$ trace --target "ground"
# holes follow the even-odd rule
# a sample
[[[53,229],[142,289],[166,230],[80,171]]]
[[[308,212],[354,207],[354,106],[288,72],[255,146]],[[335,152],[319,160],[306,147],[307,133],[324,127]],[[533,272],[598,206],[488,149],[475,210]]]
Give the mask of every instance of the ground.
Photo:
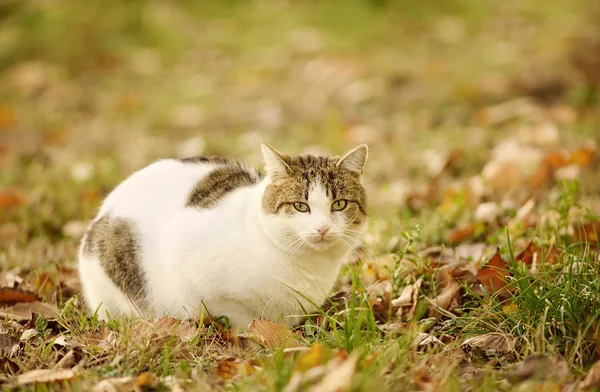
[[[580,390],[600,387],[599,274],[598,241],[600,202],[597,147],[600,136],[600,31],[594,2],[559,0],[458,1],[342,0],[294,2],[283,0],[181,2],[9,1],[0,4],[0,318],[0,386],[10,390],[282,390],[286,391],[389,390]],[[84,314],[75,270],[77,243],[104,196],[128,174],[161,157],[219,154],[259,165],[262,140],[285,152],[340,153],[360,143],[369,143],[370,153],[364,179],[369,199],[370,229],[355,263],[344,269],[330,303],[293,331],[258,320],[242,335],[217,322],[179,322],[173,319],[100,321]]]

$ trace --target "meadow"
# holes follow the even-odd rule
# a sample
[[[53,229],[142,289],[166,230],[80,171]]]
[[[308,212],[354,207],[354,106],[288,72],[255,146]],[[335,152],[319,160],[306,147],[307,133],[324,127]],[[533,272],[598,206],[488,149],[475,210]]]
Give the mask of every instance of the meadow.
[[[32,391],[208,391],[571,391],[600,389],[600,184],[598,150],[600,139],[600,7],[586,0],[508,0],[501,2],[464,1],[340,0],[294,2],[285,0],[213,1],[6,1],[0,2],[0,389]],[[181,321],[168,318],[101,321],[84,311],[76,269],[78,243],[105,196],[127,175],[160,158],[218,154],[261,166],[261,141],[289,153],[338,154],[362,142],[370,146],[365,178],[369,207],[369,230],[354,262],[344,268],[330,300],[293,330],[258,319],[245,332],[234,331],[221,321]]]

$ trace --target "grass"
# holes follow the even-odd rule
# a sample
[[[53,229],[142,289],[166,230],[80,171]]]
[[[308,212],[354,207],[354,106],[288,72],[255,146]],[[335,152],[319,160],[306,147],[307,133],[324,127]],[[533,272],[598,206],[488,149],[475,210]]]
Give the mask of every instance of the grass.
[[[8,275],[24,277],[23,287],[60,306],[60,316],[0,323],[0,387],[10,390],[89,390],[103,379],[132,376],[123,389],[171,390],[176,383],[185,390],[308,390],[330,373],[345,390],[555,390],[583,378],[598,359],[599,275],[597,235],[589,228],[598,220],[600,192],[597,183],[598,157],[584,163],[589,139],[598,143],[599,109],[588,71],[571,63],[574,39],[590,25],[587,5],[584,1],[426,2],[359,0],[292,3],[284,1],[214,2],[10,2],[0,5],[0,288]],[[335,154],[364,141],[371,150],[366,177],[371,223],[360,262],[343,269],[337,287],[346,301],[311,317],[293,332],[306,349],[265,348],[218,325],[190,322],[116,319],[106,323],[84,313],[68,268],[74,267],[81,230],[94,215],[104,196],[128,174],[161,157],[195,153],[228,155],[259,165],[261,140],[289,152],[318,149]],[[531,169],[513,160],[500,177],[484,177],[485,167],[495,163],[493,148],[509,138],[524,146],[535,145],[535,152],[520,152],[521,162],[538,153],[546,160],[568,151],[580,171],[575,182],[556,181],[567,163],[557,164],[539,186],[530,182]],[[565,361],[568,375],[513,381],[519,361],[542,354]],[[502,275],[510,294],[469,284],[467,269],[475,279],[498,246],[510,274]],[[76,374],[65,381],[18,384],[18,376],[35,369],[72,369]],[[465,348],[467,338],[497,333],[515,340],[515,348],[506,354],[499,347]],[[431,310],[433,300],[453,278],[463,286],[441,315]],[[403,317],[396,317],[392,300],[421,282]],[[516,259],[531,240],[540,251],[535,268]],[[483,202],[495,202],[501,211],[495,220],[480,220],[477,210]],[[559,137],[543,145],[538,126],[555,126]],[[430,168],[448,152],[457,156],[441,174]],[[425,333],[440,339],[445,345],[418,346],[415,339]],[[529,217],[519,222],[518,211],[531,196],[536,204]],[[502,109],[506,119],[496,121],[490,113],[511,101],[515,109]],[[473,224],[474,231],[453,242],[453,231]],[[561,252],[551,264],[540,262],[552,246]],[[448,278],[438,271],[455,261]],[[342,368],[356,359],[355,369]],[[565,90],[551,88],[558,82]]]

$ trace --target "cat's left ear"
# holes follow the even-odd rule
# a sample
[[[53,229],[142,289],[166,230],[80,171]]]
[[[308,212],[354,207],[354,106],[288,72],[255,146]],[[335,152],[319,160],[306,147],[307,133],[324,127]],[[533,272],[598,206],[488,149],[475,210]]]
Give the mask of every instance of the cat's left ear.
[[[272,178],[280,178],[286,176],[290,168],[288,164],[284,161],[284,156],[268,145],[262,142],[261,148],[268,175]]]
[[[362,175],[368,156],[368,148],[366,144],[362,144],[357,147],[349,151],[343,155],[337,163],[337,166],[344,169],[357,174]]]

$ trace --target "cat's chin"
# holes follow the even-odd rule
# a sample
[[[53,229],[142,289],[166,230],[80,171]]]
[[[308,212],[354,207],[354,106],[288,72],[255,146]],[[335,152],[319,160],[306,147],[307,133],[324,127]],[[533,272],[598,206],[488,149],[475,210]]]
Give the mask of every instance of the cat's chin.
[[[339,243],[338,242],[332,239],[324,239],[316,241],[317,240],[307,239],[309,240],[305,240],[305,241],[307,248],[313,251],[320,252],[324,252],[329,250],[335,247],[335,245]]]

